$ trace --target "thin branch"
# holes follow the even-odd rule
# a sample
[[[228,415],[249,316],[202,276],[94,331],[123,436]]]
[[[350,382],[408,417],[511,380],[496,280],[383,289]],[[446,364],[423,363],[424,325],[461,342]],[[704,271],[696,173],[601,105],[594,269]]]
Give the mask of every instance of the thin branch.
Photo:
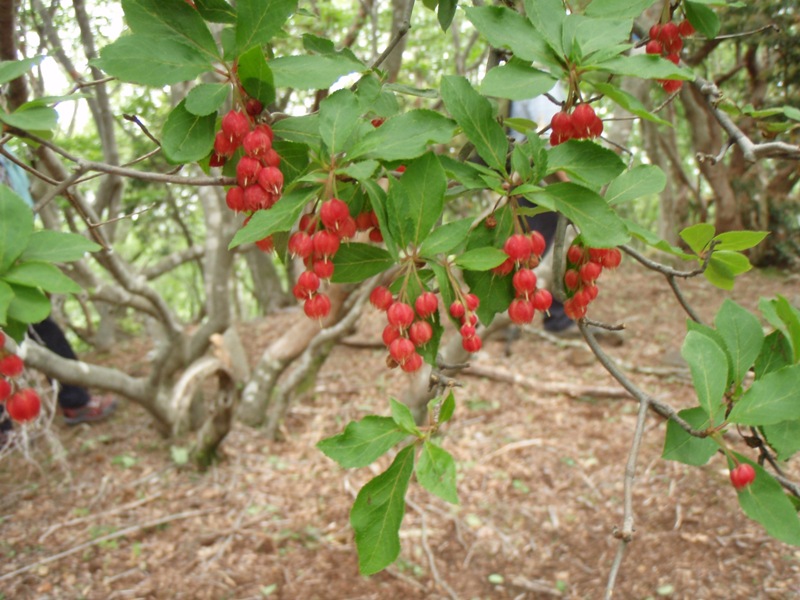
[[[628,245],[621,245],[619,248],[628,254],[647,268],[667,276],[683,278],[690,278],[703,273],[706,267],[706,263],[697,268],[690,271],[680,271],[668,266],[649,259]]]
[[[409,31],[411,27],[411,13],[412,15],[415,0],[409,0],[406,6],[404,15],[403,16],[397,32],[383,51],[374,61],[370,68],[373,70],[378,68],[386,59]]]
[[[679,286],[675,276],[669,275],[666,278],[676,298],[681,306],[691,319],[697,323],[703,324],[702,319],[689,303]]]

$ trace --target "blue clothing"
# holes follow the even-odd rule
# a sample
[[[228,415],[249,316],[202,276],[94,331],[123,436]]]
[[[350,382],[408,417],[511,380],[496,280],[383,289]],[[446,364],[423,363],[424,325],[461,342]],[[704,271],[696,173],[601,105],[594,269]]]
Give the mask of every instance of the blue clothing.
[[[27,174],[23,169],[0,153],[0,182],[7,185],[31,207],[34,205],[33,199],[30,193],[30,183]]]

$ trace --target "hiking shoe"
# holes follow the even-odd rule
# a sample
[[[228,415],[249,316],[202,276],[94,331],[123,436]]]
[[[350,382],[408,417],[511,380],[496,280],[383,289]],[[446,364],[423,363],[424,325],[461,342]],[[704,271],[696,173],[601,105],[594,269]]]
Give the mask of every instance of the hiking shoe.
[[[65,423],[69,425],[74,425],[102,420],[110,416],[117,409],[117,400],[111,395],[93,396],[87,404],[79,408],[73,409],[62,409]]]

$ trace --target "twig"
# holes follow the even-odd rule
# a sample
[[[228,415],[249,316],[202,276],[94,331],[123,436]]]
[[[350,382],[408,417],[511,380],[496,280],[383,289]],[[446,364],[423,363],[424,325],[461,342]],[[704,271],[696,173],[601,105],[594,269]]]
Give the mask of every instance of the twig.
[[[415,0],[408,0],[407,4],[405,8],[405,13],[396,33],[382,53],[376,58],[370,68],[373,70],[378,68],[386,59],[409,31],[411,27],[410,22]]]
[[[141,121],[136,115],[122,114],[124,119],[133,123],[137,125],[148,138],[152,141],[159,147],[161,147],[160,141],[152,135],[148,129]]]
[[[626,329],[625,324],[609,324],[591,319],[589,318],[585,318],[584,321],[587,325],[610,331],[621,331]]]
[[[131,526],[113,533],[85,542],[68,550],[50,556],[33,563],[0,576],[0,582],[18,575],[35,569],[40,566],[54,562],[99,544],[123,537],[142,530],[160,526],[172,522],[206,514],[218,512],[223,508],[217,508],[195,510],[178,513],[143,523]]]
[[[703,323],[703,321],[693,308],[685,297],[677,282],[676,277],[669,275],[666,278],[675,296],[679,303],[692,320],[698,323]]]
[[[621,244],[620,249],[628,254],[647,268],[667,276],[683,278],[690,278],[703,273],[707,265],[705,260],[704,264],[697,268],[689,271],[683,271],[677,270],[667,265],[662,264],[647,258],[642,254],[637,251],[630,246]],[[707,253],[710,255],[711,251]]]

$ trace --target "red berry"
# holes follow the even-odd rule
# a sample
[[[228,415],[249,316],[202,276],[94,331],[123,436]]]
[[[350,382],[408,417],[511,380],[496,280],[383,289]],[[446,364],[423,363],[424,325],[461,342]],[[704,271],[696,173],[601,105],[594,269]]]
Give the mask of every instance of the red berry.
[[[272,142],[274,139],[274,133],[270,126],[265,123],[263,123],[256,126],[256,130],[264,132],[269,138]]]
[[[244,138],[242,144],[245,152],[249,157],[258,158],[264,156],[268,150],[272,149],[272,143],[270,137],[263,130],[255,129],[255,130],[248,132]]]
[[[406,372],[414,372],[418,370],[422,367],[423,361],[422,356],[415,352],[411,355],[400,365],[402,370]]]
[[[459,320],[462,325],[468,323],[473,326],[477,326],[478,322],[478,318],[476,314],[472,313],[467,317],[466,315],[461,317]]]
[[[238,145],[228,137],[226,135],[223,131],[218,131],[215,136],[213,148],[216,153],[222,156],[231,157],[237,149]]]
[[[378,286],[372,290],[370,297],[370,301],[373,306],[379,310],[386,311],[391,306],[394,301],[393,296],[390,290],[384,286]]]
[[[250,185],[244,189],[243,198],[245,210],[254,211],[271,208],[275,201],[275,197],[258,185]]]
[[[26,388],[12,395],[6,402],[5,407],[8,414],[12,419],[18,422],[27,422],[33,420],[39,415],[41,407],[41,401],[38,394],[32,389]]]
[[[274,251],[274,241],[271,235],[260,240],[255,242],[255,245],[261,250],[268,253]]]
[[[732,470],[730,472],[730,480],[737,491],[742,490],[753,482],[756,476],[756,473],[753,467],[749,464],[745,463],[741,463]]]
[[[399,328],[404,329],[408,328],[414,320],[414,311],[410,305],[402,302],[394,302],[387,310],[387,319],[390,324]]]
[[[472,353],[477,352],[481,349],[482,345],[482,340],[478,335],[468,338],[462,338],[462,347],[468,352]]]
[[[333,262],[326,257],[325,257],[319,260],[315,260],[313,263],[313,269],[314,273],[318,275],[322,279],[330,279],[333,275],[335,266]]]
[[[366,212],[362,212],[355,218],[356,228],[359,231],[366,231],[373,227],[372,216],[375,213]]]
[[[468,324],[464,324],[460,329],[460,335],[464,338],[470,338],[476,336],[476,329],[474,325]]]
[[[571,264],[576,265],[580,265],[584,260],[584,250],[582,246],[577,245],[573,244],[569,248],[567,252],[567,259]]]
[[[331,303],[329,297],[325,294],[320,293],[315,295],[306,301],[304,305],[304,313],[310,318],[317,319],[321,319],[325,317],[330,313],[331,307]]]
[[[599,289],[595,284],[591,284],[584,287],[584,292],[590,301],[594,301],[599,293]]]
[[[298,224],[298,228],[300,231],[304,231],[312,235],[315,231],[317,226],[317,221],[316,216],[310,213],[308,213],[303,215],[300,219]]]
[[[504,276],[510,274],[514,269],[515,264],[514,260],[509,257],[500,265],[492,269],[493,273],[500,276]]]
[[[649,54],[661,55],[663,51],[663,46],[661,42],[655,39],[651,39],[645,46],[646,53]]]
[[[23,362],[21,358],[13,353],[0,358],[0,375],[12,378],[19,376],[22,372],[24,368]]]
[[[368,237],[370,241],[375,243],[379,243],[383,242],[383,237],[381,232],[378,228],[374,228],[369,231]]]
[[[327,229],[335,231],[340,227],[342,222],[346,220],[350,216],[347,204],[341,200],[336,198],[332,198],[322,203],[320,210],[320,219]]]
[[[323,230],[315,233],[312,237],[315,254],[320,257],[332,256],[335,255],[338,250],[340,245],[340,241],[337,235],[327,230]]]
[[[675,23],[670,21],[662,25],[657,37],[666,47],[674,40],[680,37],[678,27]]]
[[[589,137],[592,138],[600,137],[602,134],[604,129],[603,122],[599,117],[596,117],[592,124],[590,125],[589,132]]]
[[[682,80],[659,80],[659,82],[663,88],[668,94],[672,94],[678,92],[682,88],[683,82]]]
[[[677,36],[668,42],[664,42],[664,50],[669,53],[677,55],[683,47],[683,39],[679,36]]]
[[[420,318],[425,319],[432,315],[438,308],[438,300],[436,295],[431,292],[423,292],[415,301],[415,309]]]
[[[679,34],[683,37],[689,37],[695,33],[695,29],[691,23],[685,19],[678,24],[678,28]]]
[[[652,25],[649,31],[649,36],[651,40],[656,39],[658,39],[660,34],[661,26],[661,25],[657,23],[653,25]]]
[[[573,135],[573,126],[571,116],[570,114],[564,111],[560,111],[554,115],[551,120],[551,127],[552,131],[560,135],[566,135],[568,139]]]
[[[465,315],[466,311],[464,305],[459,301],[455,301],[449,306],[449,311],[452,317],[456,319],[460,319]]]
[[[602,263],[604,268],[609,269],[614,269],[618,267],[621,262],[622,257],[621,252],[618,248],[613,248],[608,250],[603,259]]]
[[[665,58],[671,62],[676,65],[678,65],[680,61],[680,56],[676,53],[671,53],[665,56]]]
[[[236,212],[242,212],[246,208],[244,196],[244,189],[239,186],[234,186],[227,191],[226,196],[226,205],[232,210]]]
[[[0,378],[0,403],[4,402],[11,394],[12,387],[9,381],[5,380],[7,379]]]
[[[602,266],[598,263],[590,261],[582,266],[579,271],[581,279],[584,283],[588,284],[594,282],[599,276],[602,270]]]
[[[397,363],[402,364],[410,356],[415,353],[415,347],[412,341],[403,337],[399,337],[390,343],[389,348],[389,354]]]
[[[576,290],[579,286],[581,282],[579,272],[574,269],[568,269],[564,275],[564,282],[566,290]]]
[[[512,281],[513,286],[516,291],[517,296],[527,296],[535,291],[537,282],[537,276],[532,270],[523,268],[518,270],[514,275]]]
[[[536,231],[532,231],[530,235],[532,251],[532,255],[533,254],[540,257],[545,253],[546,247],[546,241],[544,237],[540,232]]]
[[[589,294],[582,288],[575,293],[571,299],[573,305],[577,308],[582,307],[586,307],[590,304],[592,300]]]
[[[382,334],[382,338],[383,342],[387,347],[395,340],[401,336],[401,332],[395,327],[391,325],[387,325],[384,329]]]
[[[237,182],[241,186],[245,188],[257,182],[258,175],[262,168],[260,163],[257,159],[246,156],[240,159],[236,167]]]
[[[264,166],[275,167],[275,168],[279,167],[281,161],[280,157],[273,147],[265,152],[261,159],[264,165]]]
[[[345,220],[341,222],[337,231],[336,232],[337,234],[342,240],[349,239],[355,236],[357,231],[355,220],[349,215]]]
[[[548,290],[540,289],[533,294],[532,302],[535,309],[541,312],[547,312],[552,305],[553,298],[551,293]]]
[[[250,130],[250,122],[248,118],[244,113],[237,111],[230,111],[221,119],[221,129],[226,137],[237,145],[241,143],[245,136]]]
[[[214,151],[210,156],[209,161],[209,167],[219,167],[224,166],[226,162],[226,158],[225,156]]]
[[[597,117],[593,108],[588,104],[583,103],[576,106],[572,114],[572,122],[576,138],[581,139],[587,138],[591,136],[590,129]]]
[[[246,101],[245,106],[245,110],[247,114],[254,117],[259,115],[263,110],[263,104],[259,100],[254,98],[251,98]]]
[[[518,298],[512,301],[509,307],[508,312],[511,321],[516,324],[527,324],[532,322],[535,312],[532,302],[528,300]]]
[[[507,239],[504,245],[504,250],[509,257],[516,262],[526,262],[532,253],[532,243],[530,238],[522,234],[514,234]]]
[[[574,302],[574,298],[564,301],[564,312],[569,318],[573,320],[577,320],[582,318],[586,316],[587,309],[585,305],[578,304]]]
[[[372,118],[371,123],[375,128],[379,127],[385,122],[385,118]]]
[[[426,344],[433,337],[433,329],[431,323],[427,321],[415,321],[409,329],[409,338],[415,346],[421,346]]]
[[[283,173],[278,168],[269,166],[261,169],[257,176],[257,181],[259,185],[267,191],[275,195],[280,195],[281,193],[284,181]]]
[[[465,296],[466,305],[470,312],[474,312],[478,307],[480,303],[479,298],[475,294],[469,293]]]
[[[297,256],[304,259],[309,257],[313,251],[313,242],[310,235],[304,231],[297,231],[290,236],[288,243],[288,250],[293,256]]]
[[[310,292],[307,297],[311,297],[311,293],[318,291],[320,284],[320,278],[313,271],[305,271],[298,276],[297,285],[301,286]]]

